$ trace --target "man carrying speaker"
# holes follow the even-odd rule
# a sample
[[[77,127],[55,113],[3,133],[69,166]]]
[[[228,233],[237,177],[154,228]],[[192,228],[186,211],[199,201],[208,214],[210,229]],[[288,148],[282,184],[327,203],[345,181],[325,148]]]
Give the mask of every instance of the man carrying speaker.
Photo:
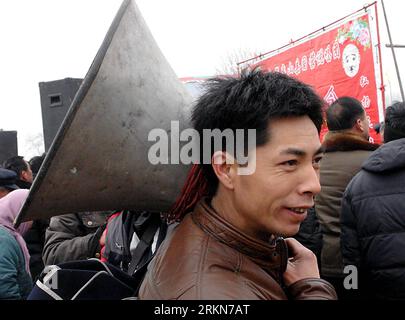
[[[201,136],[204,129],[242,130],[254,129],[256,133],[255,146],[243,151],[248,154],[247,166],[255,169],[250,172],[241,174],[246,165],[239,162],[238,155],[224,147],[224,141],[209,148],[210,163],[203,162],[205,148],[201,148],[200,163],[193,166],[182,192],[171,212],[171,219],[181,221],[179,225],[160,247],[140,288],[139,299],[337,299],[333,286],[320,278],[315,255],[291,237],[298,232],[301,222],[306,218],[307,210],[314,205],[313,197],[320,191],[319,176],[319,163],[323,155],[319,137],[322,120],[322,101],[309,86],[280,73],[265,73],[256,70],[242,75],[238,78],[219,78],[209,81],[206,91],[198,101],[192,113],[193,126]]]

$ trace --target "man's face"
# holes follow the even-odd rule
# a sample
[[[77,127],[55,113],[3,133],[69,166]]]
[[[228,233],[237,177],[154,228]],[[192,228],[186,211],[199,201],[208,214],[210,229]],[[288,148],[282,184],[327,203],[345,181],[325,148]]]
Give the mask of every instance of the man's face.
[[[27,170],[23,170],[21,173],[21,175],[20,179],[27,182],[32,183],[33,181],[33,174],[29,163],[25,161],[25,162],[27,166]]]
[[[265,239],[271,234],[286,236],[291,236],[297,233],[301,222],[307,217],[307,210],[314,205],[313,196],[320,192],[319,173],[319,163],[322,157],[320,140],[315,126],[308,116],[275,120],[271,122],[270,137],[269,141],[256,149],[256,171],[251,175],[240,175],[235,178],[232,199],[233,205],[238,215],[233,223],[250,235]]]

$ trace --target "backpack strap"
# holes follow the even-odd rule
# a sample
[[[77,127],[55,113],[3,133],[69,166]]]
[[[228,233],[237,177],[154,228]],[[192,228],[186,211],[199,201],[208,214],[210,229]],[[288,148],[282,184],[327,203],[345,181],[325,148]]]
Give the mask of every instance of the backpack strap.
[[[134,252],[133,252],[131,261],[128,270],[128,274],[132,276],[137,269],[139,264],[147,249],[151,247],[156,232],[160,225],[160,219],[152,219],[149,224],[147,228],[144,232]]]

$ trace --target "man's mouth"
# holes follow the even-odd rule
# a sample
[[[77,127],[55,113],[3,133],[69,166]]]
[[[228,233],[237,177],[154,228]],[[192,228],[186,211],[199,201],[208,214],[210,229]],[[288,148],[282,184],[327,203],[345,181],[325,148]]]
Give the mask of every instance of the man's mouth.
[[[307,208],[288,208],[289,210],[294,212],[298,214],[303,214],[307,212]]]

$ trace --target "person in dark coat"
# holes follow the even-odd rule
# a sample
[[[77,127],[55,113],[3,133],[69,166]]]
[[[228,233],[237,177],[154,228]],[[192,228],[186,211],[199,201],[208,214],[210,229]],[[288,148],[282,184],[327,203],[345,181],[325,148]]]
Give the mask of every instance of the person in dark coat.
[[[374,152],[364,163],[360,172],[355,176],[346,189],[342,202],[341,223],[342,228],[341,241],[342,256],[344,265],[353,265],[357,267],[358,273],[358,288],[356,296],[361,298],[394,299],[405,299],[405,158],[405,103],[397,103],[387,109],[384,134],[384,145]]]
[[[322,243],[323,237],[320,223],[316,214],[314,206],[308,210],[308,214],[306,219],[301,223],[298,233],[293,237],[298,241],[307,248],[311,250],[316,256],[318,261],[318,266],[321,267],[320,263],[321,259]]]
[[[343,194],[349,182],[361,170],[361,165],[379,145],[369,142],[369,123],[366,112],[362,105],[357,99],[350,97],[341,97],[332,104],[327,110],[326,115],[329,132],[325,136],[323,142],[325,153],[320,165],[320,172],[321,192],[315,196],[315,203],[316,213],[321,224],[323,236],[323,244],[321,256],[321,277],[334,285],[337,291],[339,299],[344,299],[347,292],[343,285],[345,276],[343,268],[340,246],[340,237],[341,229],[340,224],[341,202]]]

